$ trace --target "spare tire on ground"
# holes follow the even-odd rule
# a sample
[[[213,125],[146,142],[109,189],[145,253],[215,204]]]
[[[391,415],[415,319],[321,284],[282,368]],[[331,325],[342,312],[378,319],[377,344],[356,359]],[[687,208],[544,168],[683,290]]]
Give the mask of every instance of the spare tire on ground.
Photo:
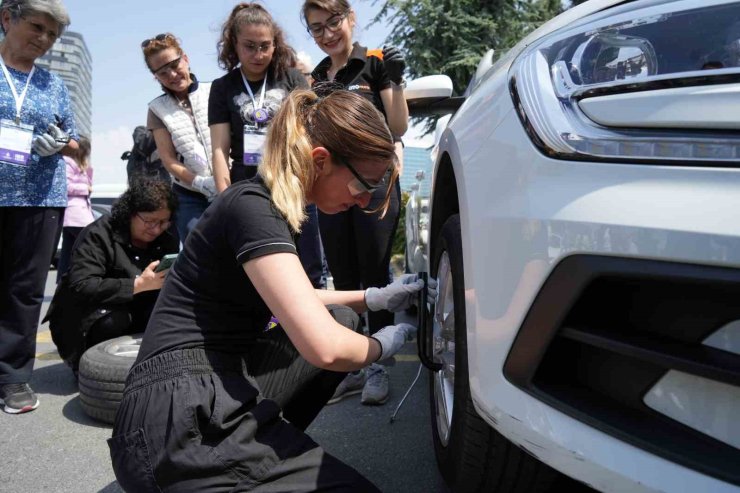
[[[110,424],[114,422],[116,412],[122,399],[126,377],[138,354],[143,334],[135,334],[107,340],[89,348],[83,355],[80,361],[78,378],[79,394],[82,407],[85,413],[95,419]]]

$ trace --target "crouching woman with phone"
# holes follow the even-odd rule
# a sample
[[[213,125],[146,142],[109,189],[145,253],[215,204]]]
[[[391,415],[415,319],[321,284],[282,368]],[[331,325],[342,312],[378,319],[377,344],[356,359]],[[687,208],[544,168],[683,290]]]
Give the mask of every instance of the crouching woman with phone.
[[[370,481],[323,450],[304,432],[347,373],[397,353],[415,327],[406,324],[388,325],[370,337],[358,333],[358,314],[367,310],[404,310],[414,301],[425,282],[409,275],[386,287],[354,291],[314,290],[297,256],[295,238],[305,220],[305,206],[312,202],[325,213],[335,213],[356,205],[366,208],[375,189],[397,178],[395,147],[382,115],[364,98],[342,90],[321,98],[311,91],[295,90],[285,98],[269,128],[262,162],[255,178],[234,184],[218,196],[197,223],[169,274],[150,319],[135,364],[129,373],[109,444],[114,472],[122,489],[132,492],[179,491],[379,491]],[[272,314],[281,322],[270,324]],[[388,208],[388,196],[380,209]]]
[[[176,199],[169,185],[161,181],[142,179],[134,181],[113,206],[111,215],[101,217],[83,229],[74,245],[69,271],[63,276],[58,286],[45,320],[49,320],[52,337],[59,350],[60,355],[76,374],[81,355],[89,347],[105,340],[144,331],[153,307],[168,271],[156,269],[163,256],[178,252],[179,243],[168,231],[173,213],[176,209]]]

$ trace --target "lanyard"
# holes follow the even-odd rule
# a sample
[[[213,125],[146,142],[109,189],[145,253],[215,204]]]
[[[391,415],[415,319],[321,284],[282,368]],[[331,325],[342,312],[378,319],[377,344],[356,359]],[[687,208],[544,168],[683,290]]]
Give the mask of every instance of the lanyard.
[[[266,88],[266,76],[263,80],[262,86],[260,92],[261,92],[259,105],[258,105],[253,92],[244,74],[240,68],[240,73],[244,84],[253,102],[254,106],[254,110],[256,111],[262,108],[264,101],[265,94]]]
[[[32,68],[30,72],[24,88],[19,97],[13,80],[10,75],[1,57],[0,58],[0,66],[1,66],[6,80],[10,88],[15,101],[16,109],[16,118],[15,120],[16,124],[20,124],[21,109],[26,96],[27,91],[35,71],[35,64]]]

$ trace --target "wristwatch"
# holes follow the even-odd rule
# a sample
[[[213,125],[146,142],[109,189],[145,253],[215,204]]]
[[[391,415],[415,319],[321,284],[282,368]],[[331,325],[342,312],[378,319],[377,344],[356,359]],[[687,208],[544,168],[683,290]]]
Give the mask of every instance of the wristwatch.
[[[405,78],[402,78],[400,82],[398,83],[391,81],[392,84],[401,88],[404,89],[406,88],[407,83]]]

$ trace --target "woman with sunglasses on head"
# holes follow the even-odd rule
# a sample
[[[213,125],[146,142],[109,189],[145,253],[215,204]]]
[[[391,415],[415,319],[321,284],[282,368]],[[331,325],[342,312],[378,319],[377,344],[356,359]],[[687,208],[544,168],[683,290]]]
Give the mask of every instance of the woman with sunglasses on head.
[[[99,342],[124,335],[143,332],[167,271],[154,272],[163,255],[177,252],[180,244],[168,231],[171,219],[176,210],[177,200],[169,184],[158,180],[141,178],[135,180],[113,206],[111,215],[102,216],[81,231],[72,254],[68,273],[62,277],[47,314],[52,335],[62,357],[76,374],[79,359],[87,348]]]
[[[396,48],[384,48],[381,54],[373,54],[366,48],[352,41],[352,32],[356,21],[354,12],[347,0],[306,0],[302,7],[302,14],[308,31],[318,46],[328,56],[318,64],[312,73],[314,88],[324,86],[343,88],[355,92],[371,102],[383,114],[395,141],[400,175],[402,162],[402,145],[399,138],[408,130],[408,110],[403,93],[403,76],[405,61]],[[346,290],[382,286],[388,282],[392,243],[399,219],[401,191],[399,183],[372,183],[374,191],[369,207],[373,209],[385,199],[391,186],[389,209],[384,217],[368,213],[358,206],[336,215],[319,214],[320,232],[335,289]],[[389,389],[387,370],[383,365],[374,365],[365,371],[350,374],[339,387],[331,402],[335,402],[346,396],[362,392],[361,403],[369,405],[383,404],[388,399]],[[393,314],[387,311],[368,314],[369,330],[371,334],[394,321]]]
[[[271,123],[257,177],[233,185],[217,197],[196,226],[170,272],[146,330],[138,356],[129,376],[109,443],[114,471],[123,490],[134,492],[167,491],[378,491],[373,485],[348,466],[323,451],[304,431],[329,399],[345,373],[389,357],[399,350],[416,327],[405,324],[385,327],[371,338],[358,333],[358,313],[370,309],[402,310],[414,302],[424,281],[409,278],[380,289],[344,292],[313,289],[296,255],[295,235],[300,232],[308,202],[326,213],[337,213],[355,205],[366,207],[372,197],[365,184],[376,182],[388,173],[391,183],[397,178],[393,141],[381,115],[367,100],[342,90],[321,98],[311,91],[299,90],[288,95]],[[381,215],[389,199],[379,204]],[[281,324],[270,323],[273,313]]]
[[[36,335],[50,260],[58,242],[67,195],[64,155],[71,155],[77,148],[77,134],[68,92],[61,77],[35,65],[35,61],[49,50],[70,23],[70,17],[60,0],[3,0],[0,6],[0,21],[3,34],[0,44],[0,197],[0,399],[4,412],[14,414],[24,413],[38,408],[39,400],[29,385],[35,360]]]
[[[173,178],[173,189],[178,198],[179,207],[175,220],[179,237],[184,242],[188,234],[217,193],[211,165],[211,138],[208,126],[208,101],[211,84],[198,81],[195,75],[190,72],[189,60],[176,37],[168,32],[143,41],[141,45],[146,64],[165,93],[150,102],[147,117],[147,128],[152,131],[162,163]]]

